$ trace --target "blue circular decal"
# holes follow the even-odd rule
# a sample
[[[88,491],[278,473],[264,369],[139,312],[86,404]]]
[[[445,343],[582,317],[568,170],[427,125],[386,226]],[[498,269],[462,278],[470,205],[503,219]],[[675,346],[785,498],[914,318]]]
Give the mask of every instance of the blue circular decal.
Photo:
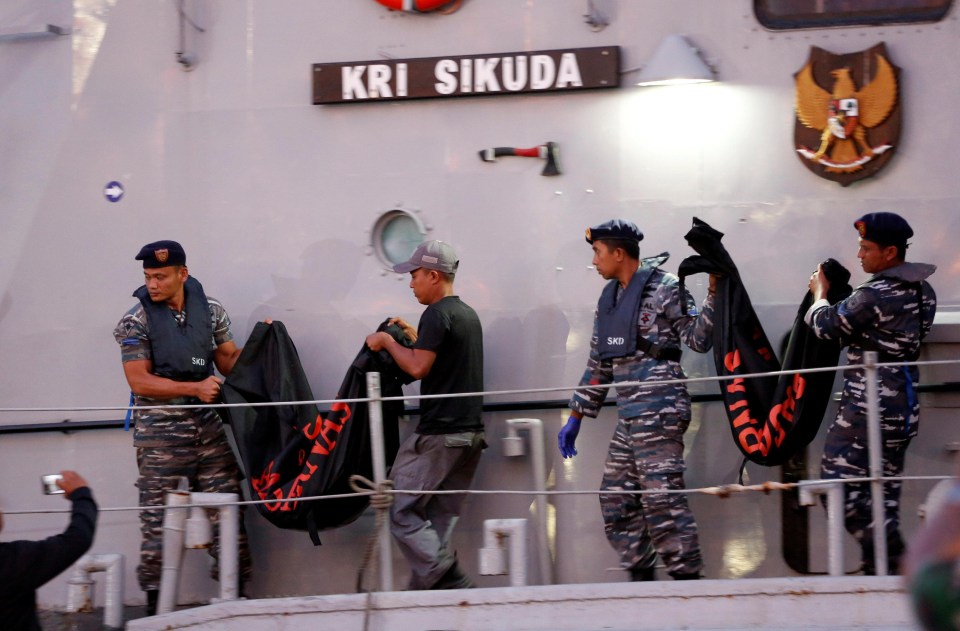
[[[121,183],[114,181],[110,181],[104,188],[104,195],[109,202],[118,202],[123,196],[125,191]]]

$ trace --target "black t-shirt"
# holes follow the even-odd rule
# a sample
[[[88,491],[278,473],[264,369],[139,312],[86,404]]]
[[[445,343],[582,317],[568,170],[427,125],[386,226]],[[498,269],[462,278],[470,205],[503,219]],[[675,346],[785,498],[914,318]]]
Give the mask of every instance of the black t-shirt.
[[[413,348],[436,352],[436,358],[429,373],[421,380],[421,394],[446,394],[462,392],[479,392],[483,390],[483,353],[481,324],[475,311],[456,296],[448,296],[427,307],[420,319],[418,327],[418,339]],[[416,432],[422,434],[444,434],[483,429],[482,417],[482,396],[420,400],[421,416]]]

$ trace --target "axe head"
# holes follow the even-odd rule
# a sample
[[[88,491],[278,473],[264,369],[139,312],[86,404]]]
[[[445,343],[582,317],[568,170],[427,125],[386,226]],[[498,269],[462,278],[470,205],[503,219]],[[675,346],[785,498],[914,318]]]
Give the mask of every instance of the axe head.
[[[546,176],[555,176],[560,175],[559,162],[559,147],[557,143],[550,141],[540,147],[542,157],[547,160],[541,175]]]

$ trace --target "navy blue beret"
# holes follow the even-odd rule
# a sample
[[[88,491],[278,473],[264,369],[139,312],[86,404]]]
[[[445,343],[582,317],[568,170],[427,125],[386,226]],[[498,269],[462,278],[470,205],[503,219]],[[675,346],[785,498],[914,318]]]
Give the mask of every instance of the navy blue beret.
[[[907,239],[913,236],[913,231],[905,219],[895,213],[887,212],[877,212],[864,215],[853,224],[861,238],[885,246],[906,244]]]
[[[643,234],[635,224],[626,220],[614,219],[586,229],[585,234],[586,241],[592,244],[595,240],[610,239],[618,239],[631,240],[639,242],[644,238]]]
[[[182,247],[178,242],[170,240],[161,240],[143,246],[134,259],[143,261],[143,269],[160,268],[170,266],[186,264],[186,256]]]

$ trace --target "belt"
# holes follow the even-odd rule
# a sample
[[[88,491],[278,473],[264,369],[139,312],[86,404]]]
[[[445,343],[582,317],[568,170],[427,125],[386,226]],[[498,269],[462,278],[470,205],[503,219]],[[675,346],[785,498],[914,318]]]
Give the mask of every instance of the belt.
[[[682,352],[680,348],[670,347],[663,347],[657,344],[653,343],[646,339],[638,336],[637,341],[637,349],[647,355],[657,360],[675,361],[679,362],[681,358]]]

